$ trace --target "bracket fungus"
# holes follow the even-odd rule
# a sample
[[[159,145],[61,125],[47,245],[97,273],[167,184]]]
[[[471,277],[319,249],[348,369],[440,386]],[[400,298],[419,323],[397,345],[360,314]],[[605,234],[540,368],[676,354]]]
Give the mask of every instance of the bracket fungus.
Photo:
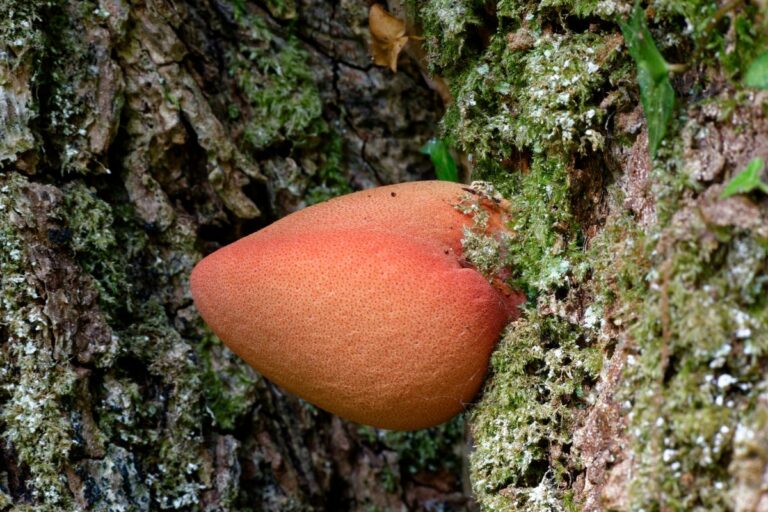
[[[228,347],[274,383],[324,409],[356,422],[389,429],[410,430],[436,425],[461,412],[481,386],[492,350],[508,320],[515,318],[523,296],[507,287],[499,276],[482,275],[463,257],[462,240],[467,230],[481,230],[484,237],[505,237],[505,203],[459,184],[434,181],[392,185],[350,194],[301,210],[202,259],[191,275],[192,296],[203,318]]]

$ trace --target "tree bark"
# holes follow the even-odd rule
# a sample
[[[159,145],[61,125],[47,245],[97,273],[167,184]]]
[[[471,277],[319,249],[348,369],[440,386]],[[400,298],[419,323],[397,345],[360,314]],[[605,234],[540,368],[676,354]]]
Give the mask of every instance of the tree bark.
[[[582,0],[516,1],[442,0],[387,2],[413,37],[399,57],[397,74],[370,63],[366,0],[0,0],[0,510],[509,510],[513,511],[766,510],[768,406],[768,200],[759,187],[726,197],[725,186],[757,157],[768,161],[768,92],[743,84],[750,63],[768,48],[766,2]],[[510,201],[514,220],[508,245],[494,253],[529,299],[520,318],[508,327],[491,361],[487,384],[466,416],[429,432],[393,433],[351,425],[279,390],[237,359],[203,326],[187,290],[189,273],[200,257],[297,209],[356,189],[435,176],[431,162],[418,149],[435,135],[454,147],[467,178],[487,180]],[[675,100],[648,112],[650,85],[662,90],[667,80]]]
[[[462,424],[416,434],[386,433],[351,425],[280,391],[228,352],[203,325],[191,302],[187,282],[193,265],[206,253],[301,207],[351,190],[432,176],[431,163],[417,150],[434,132],[443,107],[414,64],[405,63],[397,75],[371,65],[367,47],[367,4],[355,2],[274,2],[149,0],[59,1],[0,1],[0,244],[0,433],[0,510],[386,510],[423,509],[434,502],[459,511],[469,503],[460,479]]]

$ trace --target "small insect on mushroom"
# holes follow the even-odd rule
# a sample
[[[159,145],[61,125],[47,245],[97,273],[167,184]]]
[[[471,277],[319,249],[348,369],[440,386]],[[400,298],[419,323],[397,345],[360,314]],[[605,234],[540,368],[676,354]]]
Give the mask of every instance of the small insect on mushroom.
[[[388,429],[411,430],[440,424],[463,410],[481,386],[492,350],[507,322],[516,317],[524,296],[481,274],[461,258],[463,230],[477,227],[472,218],[455,207],[470,197],[483,217],[486,236],[501,236],[505,231],[505,206],[483,196],[469,196],[460,184],[434,181],[400,184],[355,193],[301,210],[204,258],[192,271],[191,292],[202,317],[227,346],[274,383],[324,409],[355,422]]]

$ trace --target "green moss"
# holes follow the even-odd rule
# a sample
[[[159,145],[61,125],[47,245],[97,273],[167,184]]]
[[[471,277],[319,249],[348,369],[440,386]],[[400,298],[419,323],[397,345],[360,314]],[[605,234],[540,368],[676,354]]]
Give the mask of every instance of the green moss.
[[[553,157],[547,158],[543,156],[535,156],[529,173],[507,174],[498,166],[486,161],[477,169],[478,177],[498,183],[498,189],[511,200],[513,221],[512,227],[513,233],[506,246],[507,257],[517,285],[525,289],[530,299],[554,286],[563,285],[567,274],[580,265],[582,257],[578,238],[575,233],[576,227],[569,208],[569,179],[565,162]]]
[[[695,219],[676,232],[688,234],[676,241],[652,275],[648,294],[631,332],[637,343],[638,352],[630,361],[625,397],[632,405],[629,417],[638,474],[631,488],[633,501],[638,507],[669,506],[676,509],[728,510],[730,501],[723,489],[729,485],[728,461],[732,458],[734,434],[742,418],[756,405],[757,392],[764,380],[763,366],[768,348],[768,304],[765,275],[768,267],[765,248],[747,233],[734,231],[727,241],[721,242],[707,234],[707,228],[700,220]]]
[[[229,72],[234,78],[251,111],[248,116],[249,121],[245,128],[244,141],[253,150],[263,150],[276,143],[288,141],[295,144],[324,132],[325,126],[321,116],[322,104],[308,64],[309,55],[301,48],[298,40],[293,36],[283,39],[272,33],[262,18],[248,13],[244,5],[236,1],[234,6],[236,19],[247,35],[237,50],[227,56]]]
[[[601,125],[606,111],[600,105],[601,98],[596,94],[605,85],[611,62],[616,55],[617,41],[597,34],[580,33],[539,35],[530,49],[513,52],[508,50],[508,40],[505,34],[495,35],[483,56],[462,74],[454,91],[456,100],[447,113],[444,123],[445,129],[454,135],[459,146],[480,160],[490,157],[502,157],[514,148],[529,148],[535,153],[569,150],[599,149],[602,145]]]
[[[476,448],[471,457],[473,487],[480,501],[490,508],[497,499],[503,502],[507,508],[515,510],[550,510],[536,507],[562,502],[564,484],[570,481],[573,472],[580,469],[568,454],[577,411],[587,405],[587,392],[601,370],[602,355],[578,327],[551,316],[542,316],[532,309],[526,311],[524,318],[511,325],[493,356],[491,363],[491,378],[478,407],[473,413],[472,424],[476,440]]]
[[[468,33],[472,26],[479,26],[483,22],[478,13],[482,7],[482,3],[476,0],[436,0],[429,2],[425,2],[418,13],[423,24],[426,37],[426,47],[429,57],[430,64],[435,68],[445,68],[455,64],[473,50],[467,47]]]
[[[0,371],[0,427],[3,439],[16,451],[19,462],[27,467],[30,477],[27,483],[32,499],[42,504],[40,510],[61,510],[72,505],[63,468],[74,442],[70,423],[63,412],[62,403],[72,394],[75,375],[73,370],[56,359],[47,318],[37,289],[35,277],[26,274],[32,266],[28,254],[30,246],[21,231],[26,219],[35,215],[24,195],[26,180],[18,175],[12,174],[0,178],[0,326],[7,337],[0,349],[6,362]]]
[[[331,132],[328,143],[324,149],[324,159],[320,167],[312,178],[312,182],[305,195],[307,204],[310,205],[325,201],[331,198],[353,192],[349,183],[343,172],[342,155],[342,141],[340,136],[336,132]]]
[[[545,0],[540,2],[515,0],[500,0],[497,5],[497,15],[511,18],[517,21],[525,21],[536,25],[545,16],[561,16],[568,14],[583,17],[596,16],[608,20],[612,19],[617,15],[628,10],[628,4],[620,0]]]
[[[462,252],[466,260],[479,272],[488,279],[505,267],[505,260],[502,255],[502,242],[494,237],[482,234],[468,228],[466,228],[461,241],[462,245]]]
[[[658,41],[663,48],[672,48],[672,52],[668,51],[670,61],[694,59],[697,66],[717,66],[727,78],[738,79],[752,60],[768,43],[768,19],[759,15],[759,5],[730,6],[730,10],[721,10],[722,5],[712,0],[681,1],[677,0],[657,0],[652,3],[655,20],[667,35]],[[692,53],[693,57],[678,57],[681,50]],[[698,93],[699,86],[694,86],[691,91],[686,92]]]
[[[638,96],[632,67],[615,24],[631,9],[631,2],[587,0],[499,1],[492,12],[469,0],[461,2],[430,1],[419,6],[432,66],[450,81],[455,100],[442,120],[446,138],[471,158],[475,178],[492,182],[511,202],[514,216],[512,239],[500,249],[483,242],[466,236],[466,247],[495,254],[485,263],[509,263],[515,284],[527,292],[529,306],[522,319],[512,324],[493,358],[489,384],[470,421],[478,447],[471,460],[473,481],[481,507],[491,510],[577,510],[579,505],[568,488],[582,470],[577,454],[567,450],[580,410],[589,404],[588,391],[599,370],[604,341],[622,330],[634,342],[623,399],[630,422],[630,436],[639,471],[633,478],[630,509],[720,510],[729,506],[730,459],[734,454],[733,432],[760,429],[755,402],[763,381],[759,371],[765,360],[766,330],[765,249],[756,233],[705,226],[697,214],[679,219],[675,215],[702,187],[686,176],[682,137],[685,115],[676,117],[657,156],[649,183],[659,223],[641,227],[627,210],[617,185],[606,189],[608,217],[601,222],[599,234],[587,240],[570,205],[583,203],[571,183],[580,158],[600,158],[610,111],[630,112]],[[708,69],[736,82],[745,65],[766,43],[766,20],[749,4],[724,14],[715,1],[656,0],[647,11],[652,33],[668,62],[692,62],[698,72]],[[698,100],[707,83],[695,81],[689,89],[675,91],[685,101]],[[736,95],[719,100],[723,123],[740,102]],[[467,19],[450,20],[452,9],[463,9]],[[484,35],[474,27],[478,19],[492,33]],[[751,424],[739,426],[743,417],[755,417]]]
[[[142,461],[142,467],[155,502],[162,508],[178,509],[192,506],[198,502],[202,468],[200,426],[203,421],[201,377],[192,347],[169,325],[165,312],[158,302],[150,300],[142,309],[142,321],[121,333],[123,357],[138,359],[146,366],[146,374],[118,369],[123,365],[116,365],[117,370],[106,377],[111,382],[103,399],[99,413],[99,427],[109,434],[126,440],[136,449],[142,448],[151,450]]]
[[[449,78],[455,100],[446,113],[443,123],[447,135],[457,147],[478,160],[503,158],[515,148],[529,148],[535,152],[598,149],[603,144],[602,123],[606,111],[599,93],[607,84],[616,63],[621,40],[614,35],[595,32],[573,32],[555,33],[539,28],[540,19],[528,15],[535,12],[535,5],[516,2],[498,6],[496,14],[499,26],[482,52],[468,52],[463,50],[469,43],[466,36],[467,24],[476,19],[470,16],[469,21],[453,16],[452,8],[459,6],[470,13],[478,8],[471,2],[449,2],[447,6],[440,2],[429,2],[419,11],[424,24],[427,41],[434,41],[432,48],[437,55],[430,60],[436,70]],[[454,20],[450,24],[439,20]]]
[[[460,203],[454,207],[462,213],[472,219],[472,225],[464,228],[461,241],[463,257],[468,262],[487,279],[492,280],[507,268],[509,262],[504,251],[509,243],[509,238],[505,232],[497,233],[490,233],[488,229],[490,215],[487,209],[483,206],[482,201],[502,198],[489,182],[474,182],[471,187],[479,193],[464,193]]]
[[[218,339],[211,335],[200,342],[196,348],[204,370],[202,374],[202,386],[205,402],[205,408],[212,417],[215,425],[225,430],[233,430],[238,422],[251,408],[256,400],[256,385],[259,380],[258,375],[245,363],[222,345]]]
[[[358,432],[370,443],[376,443],[382,448],[397,452],[401,471],[414,474],[424,471],[436,471],[445,469],[455,472],[461,471],[461,447],[464,437],[464,419],[461,415],[448,422],[433,428],[407,432],[383,430],[362,426],[358,427]],[[383,477],[387,483],[386,479],[393,476],[385,473]]]
[[[113,208],[99,197],[95,189],[88,187],[79,181],[74,181],[64,187],[64,203],[58,215],[62,220],[66,231],[71,237],[69,244],[80,267],[95,279],[99,293],[100,306],[105,313],[112,317],[119,317],[122,311],[133,309],[131,293],[132,284],[126,273],[129,267],[128,261],[146,241],[146,236],[143,231],[135,230],[126,236],[117,237]],[[127,237],[131,240],[130,244],[123,243]]]
[[[481,8],[472,1],[452,2],[433,1],[425,3],[418,12],[424,27],[432,64],[439,73],[449,78],[455,100],[446,113],[443,124],[447,137],[477,160],[501,160],[514,150],[523,148],[534,152],[591,151],[601,149],[604,139],[603,126],[607,110],[605,89],[631,81],[631,66],[622,49],[622,41],[616,32],[597,30],[573,31],[566,25],[560,33],[543,27],[563,24],[567,16],[583,17],[596,16],[616,22],[630,7],[621,2],[554,0],[543,2],[508,1],[498,2],[495,14],[498,27],[481,52],[464,50],[478,37],[468,38],[467,27],[477,21]],[[712,24],[718,3],[711,1],[683,2],[670,0],[654,2],[656,23],[663,28],[665,37],[658,42],[671,62],[681,59],[674,52],[695,53],[697,62],[724,68],[729,77],[736,79],[745,66],[768,42],[765,18],[759,24],[754,6],[723,17],[734,16],[733,42],[720,30],[714,30]],[[452,15],[455,8],[470,13],[463,18]],[[683,94],[699,94],[695,86]]]

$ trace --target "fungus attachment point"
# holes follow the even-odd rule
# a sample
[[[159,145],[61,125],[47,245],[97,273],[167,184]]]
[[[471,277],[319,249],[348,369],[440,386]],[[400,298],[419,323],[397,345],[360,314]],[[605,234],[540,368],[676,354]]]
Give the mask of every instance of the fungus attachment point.
[[[384,187],[352,194],[301,210],[204,258],[195,268],[191,277],[192,296],[204,320],[231,349],[270,380],[322,408],[356,422],[389,429],[410,430],[441,424],[462,410],[478,391],[486,372],[491,351],[507,321],[515,317],[523,295],[491,284],[502,279],[484,276],[461,259],[464,229],[477,229],[478,223],[459,205],[468,195],[459,184],[443,182],[417,182]],[[483,216],[484,237],[504,236],[504,205],[474,197],[472,211]]]

